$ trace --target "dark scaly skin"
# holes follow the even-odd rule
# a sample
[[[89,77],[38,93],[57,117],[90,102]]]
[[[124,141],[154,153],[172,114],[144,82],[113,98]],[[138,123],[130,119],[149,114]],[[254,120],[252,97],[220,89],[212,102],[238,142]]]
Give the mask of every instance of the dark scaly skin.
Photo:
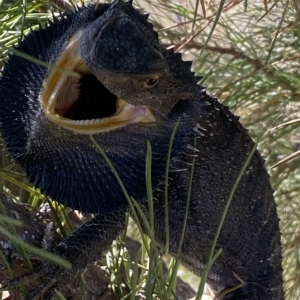
[[[165,225],[163,185],[166,159],[171,135],[176,122],[180,118],[173,144],[172,161],[177,158],[187,162],[190,155],[197,155],[188,223],[180,261],[199,276],[207,260],[209,249],[227,199],[235,181],[253,145],[247,133],[233,115],[226,108],[197,85],[187,63],[182,62],[180,56],[162,48],[152,27],[129,3],[115,2],[114,3],[84,8],[53,24],[29,35],[19,46],[19,50],[53,64],[61,54],[68,40],[82,28],[80,55],[94,75],[103,83],[110,92],[134,105],[146,105],[152,109],[158,121],[154,124],[133,124],[111,131],[92,135],[94,139],[100,144],[117,170],[129,194],[139,201],[146,215],[148,213],[145,184],[145,163],[148,140],[152,146],[152,182],[154,189],[155,226],[156,240],[160,245],[165,245]],[[47,69],[23,58],[11,56],[0,78],[0,127],[2,135],[12,156],[23,168],[30,181],[51,197],[72,208],[99,214],[94,219],[83,225],[52,251],[72,262],[72,271],[67,271],[47,262],[29,276],[12,282],[11,287],[29,279],[44,276],[39,288],[28,292],[26,299],[35,299],[43,293],[45,299],[52,299],[55,287],[62,291],[73,280],[78,280],[79,273],[103,253],[115,238],[123,231],[128,204],[118,183],[102,156],[95,148],[87,135],[74,133],[53,123],[45,117],[39,101],[39,93],[48,73]],[[217,249],[224,249],[210,272],[208,282],[213,290],[224,295],[224,299],[283,300],[280,237],[276,208],[264,162],[256,151],[235,194],[217,244]],[[189,170],[170,174],[169,192],[170,252],[176,254],[181,234],[186,202]],[[163,74],[157,87],[150,90],[142,90],[135,84],[138,80],[154,72]],[[171,169],[190,169],[187,164],[173,161]],[[234,274],[246,283],[242,287],[226,294],[240,283]],[[192,143],[197,136],[196,150],[187,149],[187,145]],[[120,54],[120,47],[127,43],[129,47]],[[83,93],[82,97],[89,96],[90,85]],[[204,129],[193,130],[198,122]],[[104,52],[104,45],[114,45]],[[130,57],[122,61],[124,55]]]
[[[280,236],[276,206],[273,196],[273,191],[269,183],[269,177],[264,166],[264,162],[256,150],[235,193],[224,224],[217,243],[217,250],[222,248],[222,252],[211,270],[208,281],[211,288],[219,293],[240,283],[234,275],[233,272],[246,283],[243,287],[227,295],[223,299],[283,299]],[[199,97],[210,103],[204,110],[210,114],[197,116],[196,110],[189,111],[195,118],[207,131],[202,131],[203,136],[197,139],[198,158],[196,159],[191,196],[188,220],[181,258],[181,262],[196,274],[200,275],[199,271],[203,269],[203,262],[207,261],[210,246],[213,239],[227,200],[236,179],[252,147],[253,143],[245,130],[234,115],[226,107],[204,92]],[[184,214],[189,178],[181,173],[176,173],[171,175],[169,183],[169,192],[170,236],[171,236],[170,251],[176,255],[180,238],[178,227],[183,227]],[[165,236],[160,234],[165,233],[164,212],[164,194],[159,190],[154,192],[155,206],[155,217],[156,239],[160,244],[165,245]],[[165,189],[162,184],[161,190]]]

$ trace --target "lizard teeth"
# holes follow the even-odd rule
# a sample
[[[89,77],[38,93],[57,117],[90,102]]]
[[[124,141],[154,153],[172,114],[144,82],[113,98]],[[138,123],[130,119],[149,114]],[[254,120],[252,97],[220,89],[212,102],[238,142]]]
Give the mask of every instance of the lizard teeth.
[[[106,132],[125,126],[129,124],[140,123],[148,123],[157,122],[151,111],[148,107],[144,106],[137,106],[131,105],[123,100],[118,99],[119,107],[116,113],[112,116],[98,119],[76,120],[68,119],[63,117],[59,115],[48,111],[44,111],[47,118],[58,125],[76,132],[87,134],[92,134],[102,132]]]
[[[95,121],[97,120],[81,120],[77,121],[78,124],[83,125],[90,125],[98,123]],[[72,122],[71,119],[70,121]]]

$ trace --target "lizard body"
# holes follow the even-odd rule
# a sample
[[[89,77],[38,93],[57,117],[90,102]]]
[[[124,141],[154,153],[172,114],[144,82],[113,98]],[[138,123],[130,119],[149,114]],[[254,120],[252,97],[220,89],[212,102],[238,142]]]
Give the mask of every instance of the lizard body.
[[[155,237],[158,244],[165,246],[164,182],[165,168],[172,134],[177,124],[171,155],[171,170],[168,192],[170,235],[169,252],[176,255],[182,231],[190,173],[189,157],[196,157],[188,219],[180,261],[199,276],[207,262],[209,250],[228,197],[241,169],[253,147],[253,142],[235,116],[197,84],[188,62],[183,62],[180,55],[165,49],[159,44],[158,37],[151,25],[130,2],[115,1],[111,4],[85,7],[60,18],[26,37],[17,47],[18,51],[48,63],[48,67],[17,55],[11,55],[2,73],[0,81],[0,130],[12,157],[21,165],[30,181],[50,197],[72,208],[97,214],[94,219],[83,225],[52,250],[72,263],[71,272],[46,262],[30,276],[44,278],[38,289],[28,292],[26,299],[35,299],[43,293],[47,300],[54,296],[53,287],[62,290],[89,264],[95,261],[99,256],[124,229],[126,212],[130,212],[126,198],[117,180],[103,157],[91,142],[88,133],[100,145],[118,172],[129,194],[137,200],[149,218],[145,173],[147,142],[152,144],[152,178],[155,219]],[[210,287],[224,299],[283,300],[279,222],[269,178],[259,153],[255,152],[236,190],[217,244],[217,250],[222,248],[222,253],[213,266],[208,279]],[[11,286],[18,285],[28,277],[12,281]]]

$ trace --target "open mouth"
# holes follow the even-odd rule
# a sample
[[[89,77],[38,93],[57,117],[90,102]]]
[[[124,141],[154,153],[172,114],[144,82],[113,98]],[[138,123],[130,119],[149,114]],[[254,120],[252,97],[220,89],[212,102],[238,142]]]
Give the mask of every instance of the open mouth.
[[[119,98],[108,90],[90,71],[79,55],[79,45],[80,31],[72,38],[63,52],[53,67],[44,83],[40,96],[40,100],[46,117],[58,125],[76,132],[91,134],[113,130],[134,123],[151,123],[156,121],[150,109],[146,106],[134,106]]]

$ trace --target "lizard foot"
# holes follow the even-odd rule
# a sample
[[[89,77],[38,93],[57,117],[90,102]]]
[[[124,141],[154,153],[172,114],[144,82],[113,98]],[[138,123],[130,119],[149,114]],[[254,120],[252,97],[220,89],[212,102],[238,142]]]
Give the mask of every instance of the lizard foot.
[[[86,292],[93,299],[100,299],[103,291],[107,291],[107,287],[108,283],[105,279],[104,273],[100,268],[95,265],[95,261],[106,251],[116,237],[124,230],[125,220],[125,211],[113,214],[99,215],[87,222],[76,230],[64,240],[56,246],[51,249],[51,252],[70,263],[72,269],[67,269],[53,262],[49,261],[44,262],[29,273],[18,277],[9,282],[3,289],[8,288],[18,287],[22,285],[28,286],[26,296],[23,300],[38,300],[42,295],[44,300],[54,299],[57,289],[66,297],[70,296],[72,300],[82,299],[80,283],[82,273],[86,286]],[[36,281],[37,285],[29,285],[32,281]]]
[[[39,299],[48,300],[55,298],[56,290],[60,291],[67,299],[78,300],[82,300],[82,295],[83,291],[80,285],[81,278],[77,275],[81,273],[74,274],[74,269],[69,270],[50,262],[46,262],[43,264],[36,268],[31,272],[13,279],[6,287],[14,288],[23,285],[26,287],[27,292],[24,300],[32,299],[34,300]],[[109,287],[109,279],[105,270],[97,264],[89,264],[82,273],[82,278],[84,282],[84,289],[87,299],[93,299],[98,300],[100,299],[113,300],[114,298]],[[32,282],[36,282],[33,286]]]
[[[53,299],[56,293],[55,290],[59,291],[66,295],[71,289],[78,288],[79,284],[79,275],[80,268],[72,263],[72,269],[67,269],[56,264],[56,263],[47,261],[43,263],[37,267],[31,272],[21,276],[17,277],[9,282],[6,286],[3,287],[4,289],[9,288],[14,288],[19,287],[23,285],[26,287],[30,283],[34,281],[38,283],[38,285],[30,285],[30,287],[26,292],[26,296],[23,300],[34,300],[39,299],[42,295],[44,300]],[[70,252],[71,259],[69,259],[64,255],[61,256],[68,261],[74,261],[75,256]],[[55,254],[60,254],[59,252],[60,244],[54,250]]]

